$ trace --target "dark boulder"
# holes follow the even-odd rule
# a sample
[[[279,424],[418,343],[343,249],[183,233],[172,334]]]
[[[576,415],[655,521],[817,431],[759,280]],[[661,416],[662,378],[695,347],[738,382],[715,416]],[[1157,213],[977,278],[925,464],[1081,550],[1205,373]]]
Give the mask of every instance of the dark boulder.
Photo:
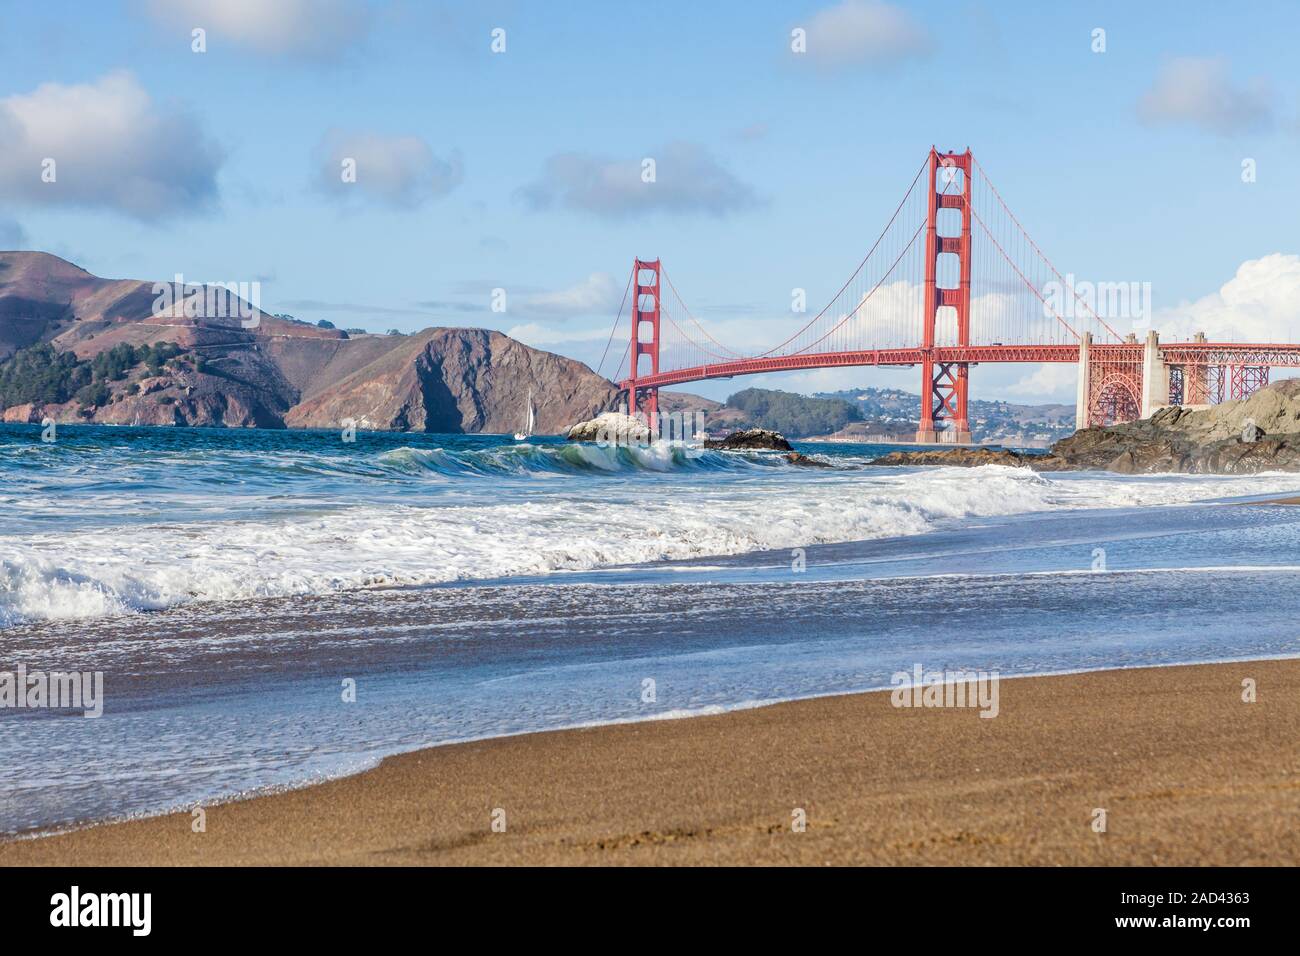
[[[705,441],[705,448],[713,450],[770,450],[790,452],[794,450],[785,437],[777,432],[756,428],[734,432],[722,439],[709,439]]]
[[[795,451],[792,451],[783,457],[792,464],[807,467],[830,468],[834,467],[830,463],[816,459]]]
[[[1026,455],[1003,449],[973,448],[953,448],[916,451],[895,451],[872,461],[871,465],[896,466],[919,466],[923,465],[940,466],[975,467],[986,465],[1001,465],[1015,467],[1029,466],[1034,459],[1042,457]]]

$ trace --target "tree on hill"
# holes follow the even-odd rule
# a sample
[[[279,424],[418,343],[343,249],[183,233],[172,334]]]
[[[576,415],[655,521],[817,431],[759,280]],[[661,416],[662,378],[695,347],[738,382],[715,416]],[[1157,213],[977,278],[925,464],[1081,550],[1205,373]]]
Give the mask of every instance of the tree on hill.
[[[108,404],[111,394],[107,384],[104,380],[100,379],[77,390],[76,397],[83,407],[97,407]]]
[[[181,347],[174,343],[166,342],[158,342],[151,346],[145,345],[139,351],[139,357],[145,364],[151,374],[156,375],[160,373],[164,362],[182,353]]]
[[[143,359],[143,350],[138,350],[128,343],[120,343],[97,355],[90,361],[95,380],[120,380],[126,377],[127,372]]]

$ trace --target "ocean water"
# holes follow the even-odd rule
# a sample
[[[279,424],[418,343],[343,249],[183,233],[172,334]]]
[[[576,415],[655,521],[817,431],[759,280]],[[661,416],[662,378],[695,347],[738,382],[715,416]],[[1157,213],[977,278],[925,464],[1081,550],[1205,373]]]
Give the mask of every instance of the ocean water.
[[[1240,502],[1300,493],[1300,477],[1040,475],[1021,469],[886,469],[866,465],[884,446],[799,445],[834,467],[801,468],[768,453],[700,453],[680,447],[605,449],[548,439],[361,433],[349,444],[336,432],[66,427],[48,444],[35,426],[0,426],[0,668],[104,672],[105,716],[91,721],[65,712],[0,709],[0,833],[158,811],[357,771],[392,753],[457,740],[585,724],[685,716],[798,697],[885,687],[894,671],[971,665],[1008,675],[1300,654],[1300,508]],[[344,681],[356,682],[356,702],[343,701]]]

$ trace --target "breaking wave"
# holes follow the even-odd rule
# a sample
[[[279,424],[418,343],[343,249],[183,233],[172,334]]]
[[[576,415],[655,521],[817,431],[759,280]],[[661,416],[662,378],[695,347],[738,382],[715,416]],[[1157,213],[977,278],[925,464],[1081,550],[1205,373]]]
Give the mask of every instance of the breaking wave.
[[[780,455],[755,453],[737,454],[702,450],[677,442],[657,442],[648,446],[599,446],[593,443],[531,444],[506,445],[480,450],[425,449],[406,446],[382,453],[377,460],[382,467],[406,474],[430,473],[451,477],[472,475],[577,474],[621,473],[642,471],[663,472],[678,470],[711,471],[741,471],[758,467],[789,466]]]
[[[199,602],[328,593],[359,588],[469,581],[916,534],[931,531],[946,521],[1070,508],[1169,504],[1270,491],[1277,479],[1060,477],[994,466],[916,471],[880,468],[802,469],[771,455],[693,454],[676,447],[636,449],[554,444],[457,451],[403,447],[384,452],[366,466],[372,474],[409,475],[406,481],[361,482],[298,478],[292,496],[276,483],[260,494],[234,493],[221,484],[175,490],[171,520],[117,520],[125,501],[122,487],[102,488],[64,528],[34,533],[0,535],[0,627],[35,620],[94,618]],[[574,480],[537,480],[572,473]],[[490,480],[455,480],[473,474]]]

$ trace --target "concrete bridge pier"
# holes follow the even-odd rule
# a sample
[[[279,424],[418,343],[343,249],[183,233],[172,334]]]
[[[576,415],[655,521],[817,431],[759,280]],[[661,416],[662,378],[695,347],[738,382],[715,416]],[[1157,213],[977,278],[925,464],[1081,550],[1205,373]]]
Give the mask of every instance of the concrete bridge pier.
[[[1142,374],[1142,394],[1140,412],[1141,418],[1147,418],[1160,408],[1169,404],[1170,393],[1168,368],[1160,351],[1157,331],[1153,329],[1148,331],[1144,351]]]
[[[1081,430],[1090,426],[1091,363],[1090,352],[1092,341],[1092,332],[1084,332],[1080,344],[1076,400],[1076,430]]]

